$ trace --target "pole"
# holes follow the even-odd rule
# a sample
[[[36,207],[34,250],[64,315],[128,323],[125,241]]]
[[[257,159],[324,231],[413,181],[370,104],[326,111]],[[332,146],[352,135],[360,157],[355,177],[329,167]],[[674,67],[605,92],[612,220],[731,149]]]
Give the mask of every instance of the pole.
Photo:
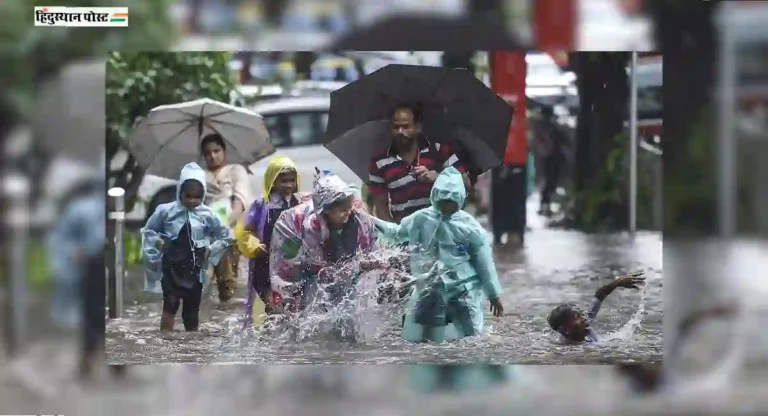
[[[630,83],[630,121],[629,125],[630,131],[630,149],[629,196],[629,229],[630,235],[634,236],[637,230],[637,182],[638,166],[637,157],[638,147],[637,106],[637,52],[632,52],[631,60]]]
[[[735,55],[733,37],[728,35],[730,31],[727,25],[721,26],[722,38],[721,48],[722,50],[719,69],[720,86],[719,91],[719,131],[717,168],[719,177],[718,190],[719,232],[722,237],[731,237],[735,234],[736,222],[735,206],[736,202],[735,145],[733,127],[735,100]],[[723,4],[723,12],[729,10],[727,4]]]
[[[113,263],[111,269],[109,287],[109,317],[112,319],[121,318],[123,313],[123,292],[125,271],[124,266],[124,223],[125,219],[124,204],[125,189],[117,187],[108,190],[108,194],[113,201],[109,215],[109,220],[114,221],[112,229],[113,229],[112,245]]]
[[[27,317],[29,297],[27,285],[27,255],[30,219],[29,214],[29,206],[30,188],[29,179],[23,174],[11,171],[3,179],[3,191],[9,199],[10,205],[5,219],[10,233],[7,246],[9,258],[9,290],[7,301],[9,306],[7,349],[9,357],[20,350],[27,337]]]

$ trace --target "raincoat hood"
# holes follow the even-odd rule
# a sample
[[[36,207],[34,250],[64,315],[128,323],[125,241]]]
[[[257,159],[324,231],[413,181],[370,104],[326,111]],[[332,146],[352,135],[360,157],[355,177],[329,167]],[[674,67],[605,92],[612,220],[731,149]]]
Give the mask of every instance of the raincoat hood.
[[[272,189],[277,178],[282,172],[293,170],[297,175],[297,190],[300,189],[300,178],[298,174],[298,170],[294,162],[286,156],[276,156],[269,161],[264,177],[263,197],[265,201],[269,201]]]
[[[181,199],[181,188],[184,182],[188,180],[196,180],[202,185],[204,194],[203,197],[204,200],[207,193],[206,180],[206,172],[196,163],[192,162],[185,165],[182,169],[179,177],[179,181],[177,187],[176,199],[178,203],[183,205]]]
[[[313,188],[313,201],[315,214],[323,211],[326,207],[340,199],[355,195],[355,189],[351,187],[338,176],[327,171],[323,171],[316,177]]]
[[[448,167],[439,174],[431,190],[430,199],[433,207],[439,211],[437,203],[441,200],[451,200],[458,204],[459,209],[464,208],[464,203],[467,197],[467,193],[462,175],[458,170],[453,167]]]

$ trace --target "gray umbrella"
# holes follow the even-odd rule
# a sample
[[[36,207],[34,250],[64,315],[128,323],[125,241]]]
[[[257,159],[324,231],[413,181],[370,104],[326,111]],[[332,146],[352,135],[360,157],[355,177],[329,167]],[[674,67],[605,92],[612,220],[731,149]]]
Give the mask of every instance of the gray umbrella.
[[[331,103],[328,126],[324,138],[324,145],[362,178],[367,178],[367,165],[370,158],[390,145],[388,122],[390,111],[400,104],[415,104],[421,109],[425,135],[433,142],[459,142],[469,153],[471,160],[467,161],[483,172],[502,163],[513,112],[512,108],[467,70],[424,66],[391,64],[331,93]]]

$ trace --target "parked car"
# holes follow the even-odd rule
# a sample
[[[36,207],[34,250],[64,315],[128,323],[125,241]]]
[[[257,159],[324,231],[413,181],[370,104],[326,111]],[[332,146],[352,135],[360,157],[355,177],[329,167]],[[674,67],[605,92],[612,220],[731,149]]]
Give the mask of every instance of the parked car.
[[[262,116],[269,131],[273,143],[277,149],[276,155],[281,155],[291,158],[297,165],[302,181],[300,190],[307,192],[311,190],[315,167],[322,169],[329,169],[346,181],[361,186],[363,181],[321,144],[327,124],[331,98],[328,94],[302,97],[286,97],[257,104],[252,109]],[[145,210],[132,213],[131,217],[136,220],[148,217],[159,204],[176,200],[176,180],[147,174],[138,197],[147,201]],[[263,177],[270,157],[249,166],[252,194],[253,198],[259,195],[263,186]]]

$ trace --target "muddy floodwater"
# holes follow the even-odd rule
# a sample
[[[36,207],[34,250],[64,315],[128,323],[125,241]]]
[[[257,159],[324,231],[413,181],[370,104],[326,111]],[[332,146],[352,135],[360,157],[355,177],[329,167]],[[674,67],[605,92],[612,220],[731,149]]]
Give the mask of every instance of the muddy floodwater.
[[[246,270],[243,263],[238,297],[228,305],[220,305],[215,298],[215,289],[204,299],[199,333],[183,333],[180,321],[173,336],[163,338],[159,331],[161,299],[141,293],[141,269],[130,270],[125,318],[108,322],[106,346],[109,363],[291,364],[356,363],[362,364],[487,362],[503,364],[520,363],[571,363],[660,362],[662,358],[662,235],[655,233],[640,233],[633,241],[626,235],[589,235],[572,231],[552,230],[541,227],[531,230],[526,236],[526,245],[522,250],[499,249],[495,254],[501,282],[504,288],[502,299],[505,309],[505,317],[493,319],[487,311],[488,334],[442,345],[411,344],[400,339],[398,325],[401,316],[394,314],[378,324],[374,335],[361,342],[340,342],[332,337],[311,337],[298,341],[240,331],[240,320],[244,311]],[[604,303],[595,323],[601,342],[581,345],[562,345],[548,327],[545,316],[559,303],[569,302],[586,307],[598,287],[614,276],[639,270],[646,271],[647,285],[642,291],[617,289]]]

